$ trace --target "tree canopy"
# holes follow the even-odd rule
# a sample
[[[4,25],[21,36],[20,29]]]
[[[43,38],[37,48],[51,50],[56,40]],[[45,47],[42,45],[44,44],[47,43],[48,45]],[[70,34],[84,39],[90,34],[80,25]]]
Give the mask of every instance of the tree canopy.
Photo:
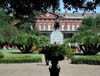
[[[89,55],[96,55],[99,51],[100,53],[100,32],[94,32],[91,30],[86,30],[88,31],[81,32],[73,36],[70,40],[72,42],[78,42],[79,44],[79,46],[80,50],[84,53],[82,54]]]
[[[26,20],[24,19],[20,20],[15,18],[14,16],[12,17],[6,14],[7,13],[3,10],[0,10],[0,44],[4,45],[5,44],[13,44],[14,41],[13,41],[16,37],[16,36],[20,34],[23,35],[20,33],[24,33],[33,34],[31,35],[36,34],[37,36],[38,32],[38,31],[35,26],[35,20],[32,21],[32,19],[30,20],[29,18],[29,22],[27,18]],[[15,25],[13,24],[14,20],[16,23],[16,21],[21,23],[22,24]],[[17,26],[20,25],[19,27]]]
[[[13,21],[14,17],[12,17],[8,16],[3,10],[1,11],[0,12],[0,44],[11,43],[13,38],[18,34],[18,29],[14,26],[13,26],[11,22]]]
[[[56,11],[54,10],[59,10],[60,0],[0,0],[0,6],[4,8],[9,12],[15,11],[15,14],[18,15],[24,15],[29,14],[27,15],[33,14],[34,11],[45,12],[51,9],[51,10]],[[72,8],[77,9],[80,8],[78,9],[92,10],[96,9],[96,7],[100,5],[100,0],[62,0],[64,4],[64,8],[71,10],[70,9]]]
[[[92,17],[84,18],[82,24],[82,26],[78,29],[81,31],[85,31],[89,29],[90,29],[95,32],[100,32],[100,15],[95,16],[97,17]]]

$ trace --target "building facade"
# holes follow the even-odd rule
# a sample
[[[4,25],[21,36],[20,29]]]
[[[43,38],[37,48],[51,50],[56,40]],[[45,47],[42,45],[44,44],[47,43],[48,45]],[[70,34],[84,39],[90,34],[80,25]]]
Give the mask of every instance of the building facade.
[[[79,13],[68,13],[67,12],[59,14],[59,30],[63,33],[64,37],[64,38],[68,38],[72,36],[73,34],[78,32],[78,30],[77,29],[82,26],[82,22],[83,18],[93,16],[95,17],[97,14],[95,13],[85,13],[87,12]],[[54,27],[56,16],[56,14],[48,12],[49,13],[42,13],[37,15],[37,21],[36,22],[38,30],[39,28],[40,33],[44,34],[45,35],[50,36],[51,32],[54,31]]]

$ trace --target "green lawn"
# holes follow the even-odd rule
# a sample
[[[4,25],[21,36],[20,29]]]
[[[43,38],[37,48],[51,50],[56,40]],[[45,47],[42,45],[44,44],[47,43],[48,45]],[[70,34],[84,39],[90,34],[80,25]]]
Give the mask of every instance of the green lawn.
[[[42,62],[42,54],[38,54],[38,52],[34,52],[29,54],[22,54],[19,50],[15,49],[17,50],[3,50],[1,49],[0,51],[3,52],[4,56],[4,58],[0,58],[0,63],[29,63],[38,62]]]

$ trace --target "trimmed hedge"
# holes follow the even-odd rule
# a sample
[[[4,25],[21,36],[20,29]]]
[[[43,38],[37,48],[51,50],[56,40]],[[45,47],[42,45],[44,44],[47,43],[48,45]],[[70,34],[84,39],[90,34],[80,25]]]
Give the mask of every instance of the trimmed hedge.
[[[38,62],[42,62],[42,56],[40,55],[35,56],[37,55],[34,56],[33,54],[33,56],[27,55],[18,56],[20,55],[17,56],[13,55],[11,56],[7,56],[3,58],[0,58],[0,63],[29,63]]]
[[[100,55],[96,56],[73,56],[71,60],[71,63],[76,64],[87,64],[100,65]]]
[[[29,54],[23,54],[20,52],[21,51],[16,49],[15,51],[14,49],[10,50],[5,50],[1,49],[0,52],[2,52],[4,54],[4,58],[0,58],[0,63],[29,63],[38,62],[42,62],[42,55],[40,54],[36,51],[37,52],[34,51],[33,53]]]
[[[4,55],[0,50],[0,58],[3,58],[4,56]]]

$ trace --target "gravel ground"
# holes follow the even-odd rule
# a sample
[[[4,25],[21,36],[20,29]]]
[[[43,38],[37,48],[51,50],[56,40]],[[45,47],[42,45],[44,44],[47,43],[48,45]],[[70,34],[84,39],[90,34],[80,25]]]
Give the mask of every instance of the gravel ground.
[[[50,67],[45,65],[44,58],[42,63],[32,63],[18,64],[0,64],[0,76],[50,76],[48,68]],[[63,60],[62,62],[61,60],[59,64],[61,68],[60,76],[100,76],[100,65],[94,65],[80,64],[70,64],[70,60]]]

